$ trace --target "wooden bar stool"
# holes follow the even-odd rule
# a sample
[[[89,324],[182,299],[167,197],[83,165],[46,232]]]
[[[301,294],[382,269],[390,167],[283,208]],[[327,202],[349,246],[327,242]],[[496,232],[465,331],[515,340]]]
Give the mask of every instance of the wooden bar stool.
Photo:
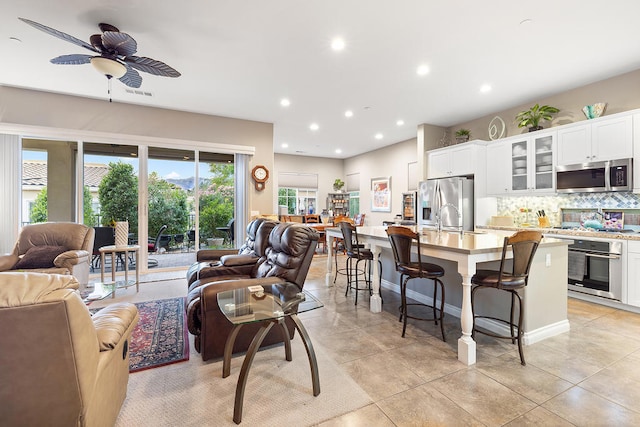
[[[435,264],[422,262],[421,258],[419,234],[406,227],[400,226],[389,226],[386,231],[390,241],[394,257],[397,272],[400,273],[401,303],[399,320],[403,321],[402,337],[405,337],[407,318],[429,321],[435,321],[436,326],[440,322],[442,337],[443,341],[446,341],[444,326],[444,315],[445,291],[443,283],[440,279],[445,273],[443,268]],[[433,279],[434,285],[433,302],[431,306],[421,303],[407,303],[406,298],[406,287],[409,280],[418,278]],[[428,318],[420,317],[408,314],[408,306],[424,306],[433,308],[433,318]],[[440,305],[438,310],[436,307],[438,288],[441,289]],[[413,246],[417,254],[417,261],[413,261],[411,255]]]
[[[471,280],[472,287],[471,300],[473,318],[472,339],[476,332],[497,338],[510,339],[513,344],[517,341],[521,364],[526,365],[522,346],[524,305],[523,307],[524,295],[519,295],[519,290],[524,289],[528,282],[529,272],[534,255],[543,235],[537,231],[520,231],[509,237],[505,237],[499,271],[487,270],[478,270]],[[505,291],[511,293],[510,319],[506,320],[494,317],[477,315],[475,308],[475,295],[478,290],[492,288]],[[491,319],[509,325],[510,335],[506,336],[476,329],[475,320],[479,318]],[[513,254],[512,267],[510,272],[504,271],[507,267],[506,257],[509,246]],[[518,323],[514,323],[516,298],[518,302]]]
[[[358,295],[358,291],[363,290],[368,290],[370,295],[372,295],[371,277],[371,262],[375,259],[370,249],[366,249],[358,241],[356,225],[344,221],[339,223],[343,236],[343,242],[345,246],[347,255],[346,267],[347,279],[347,284],[345,295],[346,296],[351,288],[356,291],[355,298],[355,304],[357,304]],[[359,277],[363,275],[365,287],[360,287]],[[382,262],[378,260],[380,276],[380,285],[381,283]],[[358,266],[364,260],[364,268],[360,270]],[[355,259],[355,267],[353,262]]]

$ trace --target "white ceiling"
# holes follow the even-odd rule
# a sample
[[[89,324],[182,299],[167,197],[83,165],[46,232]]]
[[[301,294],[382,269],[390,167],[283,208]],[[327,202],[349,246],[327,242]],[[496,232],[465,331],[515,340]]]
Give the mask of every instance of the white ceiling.
[[[176,79],[144,74],[141,90],[152,93],[151,97],[127,93],[123,84],[114,80],[112,94],[115,101],[274,123],[275,152],[339,158],[344,158],[415,137],[417,124],[449,126],[640,68],[639,0],[567,0],[531,4],[509,0],[480,1],[470,0],[368,0],[191,0],[179,2],[166,0],[3,0],[0,22],[0,84],[108,100],[106,79],[87,65],[52,65],[48,60],[59,55],[89,52],[27,25],[16,18],[27,18],[85,40],[98,31],[97,23],[106,22],[131,35],[138,43],[138,55],[161,60],[183,73]],[[344,51],[334,52],[329,45],[337,35],[347,43]],[[417,76],[416,68],[426,63],[431,71],[425,76]],[[286,109],[279,105],[284,96],[292,102]],[[483,83],[493,87],[489,93],[479,92]],[[315,133],[308,128],[314,122],[320,126]],[[355,114],[349,119],[343,115],[348,109]]]

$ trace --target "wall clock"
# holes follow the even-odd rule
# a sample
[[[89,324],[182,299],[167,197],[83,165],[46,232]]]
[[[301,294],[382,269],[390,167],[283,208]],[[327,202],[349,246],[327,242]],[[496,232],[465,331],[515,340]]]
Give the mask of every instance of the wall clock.
[[[261,165],[256,165],[252,170],[251,174],[254,181],[256,191],[261,191],[265,189],[266,183],[269,177],[269,171],[265,166]]]

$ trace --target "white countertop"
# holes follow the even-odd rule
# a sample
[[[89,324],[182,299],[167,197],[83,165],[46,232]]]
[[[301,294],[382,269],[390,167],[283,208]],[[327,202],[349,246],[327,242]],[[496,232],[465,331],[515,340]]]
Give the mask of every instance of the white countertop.
[[[432,247],[457,252],[472,254],[501,251],[503,246],[504,237],[510,234],[514,230],[484,230],[476,232],[467,232],[461,233],[457,231],[444,231],[440,232],[422,227],[420,230],[420,242],[422,246]],[[360,235],[387,240],[386,226],[364,226],[357,228],[358,235]],[[541,246],[553,246],[568,245],[569,241],[545,237],[541,242]],[[419,228],[415,226],[411,227],[406,227],[415,231]],[[334,229],[339,233],[339,229]]]

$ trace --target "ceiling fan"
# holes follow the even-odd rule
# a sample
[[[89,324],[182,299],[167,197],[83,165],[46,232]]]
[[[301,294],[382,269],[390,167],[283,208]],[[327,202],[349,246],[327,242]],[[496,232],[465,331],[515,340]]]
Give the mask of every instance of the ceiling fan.
[[[78,65],[91,63],[95,69],[106,76],[109,80],[114,77],[118,79],[127,86],[138,89],[142,83],[142,76],[136,71],[140,71],[155,75],[169,77],[180,77],[180,73],[165,63],[150,58],[134,55],[137,50],[137,43],[130,35],[121,32],[114,26],[103,22],[98,25],[103,34],[95,34],[90,37],[90,44],[65,33],[24,18],[17,18],[22,21],[46,33],[84,48],[98,55],[76,54],[63,55],[51,59],[50,63],[57,64]]]

